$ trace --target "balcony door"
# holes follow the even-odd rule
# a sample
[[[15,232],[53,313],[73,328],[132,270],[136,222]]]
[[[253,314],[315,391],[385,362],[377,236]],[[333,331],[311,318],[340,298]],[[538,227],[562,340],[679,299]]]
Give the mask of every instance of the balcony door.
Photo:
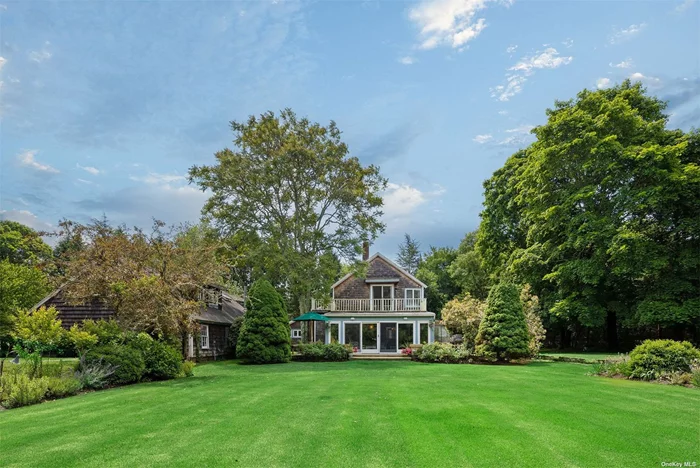
[[[393,309],[392,305],[393,293],[393,285],[373,285],[371,288],[371,293],[372,311],[389,311]]]

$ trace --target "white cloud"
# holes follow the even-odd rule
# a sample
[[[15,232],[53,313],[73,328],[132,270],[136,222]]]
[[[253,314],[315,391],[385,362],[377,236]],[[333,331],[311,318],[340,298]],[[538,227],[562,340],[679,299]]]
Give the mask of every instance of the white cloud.
[[[646,23],[642,23],[638,24],[633,24],[626,28],[619,30],[615,30],[611,36],[609,40],[610,44],[617,44],[624,41],[628,40],[637,35],[646,27]]]
[[[494,97],[501,101],[507,101],[512,97],[522,91],[522,86],[528,80],[525,76],[514,74],[506,75],[506,84],[496,86],[490,89],[492,98]]]
[[[561,56],[555,48],[549,47],[543,51],[539,51],[531,56],[525,56],[518,62],[507,70],[513,73],[506,73],[506,83],[490,88],[491,96],[501,101],[507,101],[512,97],[521,92],[524,84],[527,80],[527,77],[531,75],[538,69],[554,69],[572,62],[574,56]]]
[[[460,48],[478,36],[487,26],[485,18],[475,18],[476,14],[487,7],[488,3],[496,2],[498,0],[425,0],[409,11],[409,18],[420,27],[421,42],[419,46],[422,49],[432,49],[440,45],[444,45],[454,48]],[[502,1],[498,3],[510,4],[510,1]]]
[[[94,167],[90,166],[83,166],[79,164],[76,164],[77,168],[81,169],[93,175],[99,175],[101,171],[98,169]]]
[[[30,150],[20,153],[17,157],[21,165],[29,167],[36,170],[51,173],[59,173],[59,170],[49,165],[40,163],[36,161],[35,156],[38,152],[37,150]]]
[[[93,183],[94,182],[90,181],[80,178],[78,178],[77,181],[82,183],[85,184],[92,185]]]
[[[570,64],[573,59],[573,56],[565,57],[559,56],[559,52],[554,48],[551,47],[540,53],[539,51],[534,55],[529,57],[525,57],[519,62],[508,70],[514,71],[521,71],[527,75],[532,74],[534,69],[553,69],[561,66]]]
[[[473,139],[474,142],[481,144],[483,144],[491,140],[494,137],[490,134],[482,134],[480,135],[476,135]]]
[[[605,89],[609,87],[610,87],[611,81],[609,78],[600,78],[596,81],[596,85],[598,89]]]
[[[443,195],[447,191],[441,186],[437,184],[433,190],[423,191],[413,186],[406,184],[398,184],[389,182],[387,188],[383,195],[383,200],[384,204],[383,208],[385,220],[391,229],[403,228],[404,224],[415,222],[415,211],[424,204]]]
[[[519,126],[515,128],[505,130],[506,133],[529,134],[531,130],[535,128],[535,126],[533,125],[524,124]]]
[[[411,65],[415,63],[415,61],[413,57],[409,56],[403,56],[405,57],[401,57],[398,61],[400,61],[398,62],[404,65]]]
[[[52,56],[51,52],[48,50],[48,46],[50,46],[50,42],[46,41],[44,45],[41,50],[35,51],[31,51],[29,54],[29,59],[35,62],[40,63],[51,58]]]
[[[510,113],[506,110],[502,110],[497,112],[499,113],[497,114],[504,116],[509,114]]]
[[[5,65],[7,61],[4,57],[0,56],[0,72],[4,66]]]
[[[48,232],[53,231],[54,227],[52,224],[39,219],[35,214],[27,210],[0,210],[0,220],[11,220],[26,225],[39,232]]]
[[[622,61],[616,64],[610,62],[609,66],[611,67],[618,68],[622,68],[627,69],[625,68],[630,68],[633,64],[632,60],[628,58],[628,59]]]
[[[635,72],[629,76],[629,79],[633,81],[639,81],[644,85],[650,87],[659,87],[661,84],[661,80],[658,78],[644,75],[638,72]]]
[[[674,8],[674,12],[678,13],[682,13],[683,12],[689,8],[694,4],[696,0],[684,0],[683,2],[678,5]]]
[[[563,45],[568,48],[572,47],[574,43],[574,40],[570,38],[567,38],[566,40],[562,42]]]
[[[186,180],[186,177],[174,174],[162,174],[150,172],[147,176],[140,177],[138,176],[130,176],[130,179],[134,181],[143,182],[149,184],[153,184],[162,185],[169,184],[173,182],[182,182]]]
[[[511,45],[506,49],[506,53],[513,55],[512,54],[517,51],[518,45]]]

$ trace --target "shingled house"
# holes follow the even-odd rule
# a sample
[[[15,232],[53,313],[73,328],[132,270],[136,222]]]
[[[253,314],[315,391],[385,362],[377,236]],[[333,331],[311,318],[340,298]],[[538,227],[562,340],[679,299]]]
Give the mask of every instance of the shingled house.
[[[434,329],[435,313],[427,311],[427,302],[425,296],[426,285],[379,252],[370,257],[366,247],[362,258],[368,263],[367,275],[363,278],[351,273],[339,279],[332,287],[332,296],[326,301],[314,302],[313,309],[331,320],[324,325],[325,343],[338,342],[352,345],[356,352],[368,354],[399,353],[402,348],[415,344],[432,343],[434,339]]]
[[[190,336],[188,341],[182,345],[188,357],[198,356],[202,359],[210,359],[228,355],[231,350],[228,345],[228,335],[230,327],[236,317],[244,316],[244,310],[242,299],[234,297],[217,285],[209,285],[202,289],[202,301],[204,305],[198,314],[194,318],[199,324],[200,332],[199,336]],[[88,304],[72,305],[65,301],[59,288],[52,292],[35,306],[34,310],[43,306],[56,308],[63,327],[68,329],[74,324],[81,323],[85,320],[107,320],[115,317],[115,312],[102,302],[97,300]]]

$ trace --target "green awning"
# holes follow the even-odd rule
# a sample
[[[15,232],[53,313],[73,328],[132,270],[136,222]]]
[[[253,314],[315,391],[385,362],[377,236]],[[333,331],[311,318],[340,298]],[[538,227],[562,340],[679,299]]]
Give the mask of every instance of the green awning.
[[[323,315],[313,312],[309,312],[293,319],[291,320],[294,321],[321,321],[326,322],[331,320]]]

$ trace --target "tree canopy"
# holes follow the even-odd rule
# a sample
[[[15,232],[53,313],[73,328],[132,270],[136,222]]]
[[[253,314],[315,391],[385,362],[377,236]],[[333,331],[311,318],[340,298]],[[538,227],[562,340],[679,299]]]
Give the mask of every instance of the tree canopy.
[[[51,247],[42,240],[41,234],[30,227],[14,221],[4,220],[0,220],[0,260],[7,260],[12,263],[16,264],[31,265],[38,265],[46,262],[51,259],[52,253]]]
[[[447,247],[435,247],[431,246],[429,251],[424,255],[415,276],[427,285],[426,294],[428,310],[432,311],[439,315],[440,312],[446,303],[461,291],[449,273],[448,268],[455,260],[457,253],[455,249]]]
[[[422,259],[420,248],[420,243],[414,239],[409,234],[405,233],[403,242],[399,246],[399,251],[396,260],[397,264],[410,273],[414,276]]]
[[[615,349],[621,324],[628,327],[684,327],[700,319],[699,279],[700,275],[700,222],[697,212],[700,193],[699,134],[666,129],[667,118],[662,101],[647,95],[641,85],[626,81],[615,88],[595,91],[584,90],[573,100],[556,102],[554,108],[547,111],[548,123],[533,129],[538,141],[512,156],[485,184],[485,202],[476,248],[493,277],[510,278],[531,285],[549,315],[548,330],[554,325],[566,335],[584,329],[606,329],[606,345]]]
[[[234,149],[226,148],[216,153],[216,164],[209,166],[193,166],[189,172],[190,181],[212,193],[202,211],[225,238],[235,238],[231,251],[241,265],[257,265],[265,270],[265,275],[287,289],[301,311],[307,311],[312,297],[326,294],[340,265],[331,258],[353,259],[360,253],[363,241],[372,241],[383,229],[380,194],[387,184],[376,166],[363,166],[356,157],[350,157],[347,145],[341,141],[341,133],[333,121],[327,127],[296,116],[292,110],[286,108],[279,115],[269,112],[242,122],[233,121],[230,126],[234,134]]]

